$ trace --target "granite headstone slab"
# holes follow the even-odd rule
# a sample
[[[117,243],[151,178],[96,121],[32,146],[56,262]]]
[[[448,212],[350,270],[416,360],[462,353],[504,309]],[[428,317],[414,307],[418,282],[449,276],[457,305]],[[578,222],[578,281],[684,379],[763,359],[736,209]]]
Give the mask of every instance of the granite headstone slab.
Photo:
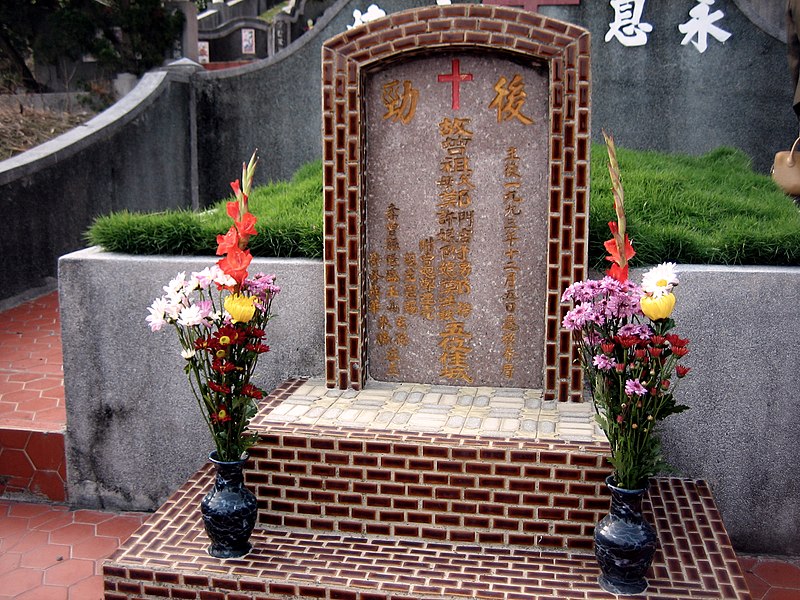
[[[563,288],[586,275],[590,136],[589,34],[581,28],[527,11],[473,4],[456,4],[401,11],[335,36],[322,45],[322,80],[326,337],[326,382],[329,387],[362,389],[370,379],[456,385],[539,388],[547,399],[581,401],[582,377],[573,342],[559,326],[567,309],[559,302]]]
[[[547,234],[548,112],[548,76],[544,65],[520,64],[500,55],[472,52],[419,57],[369,75],[365,90],[366,139],[367,319],[369,376],[378,380],[541,388],[544,339]]]

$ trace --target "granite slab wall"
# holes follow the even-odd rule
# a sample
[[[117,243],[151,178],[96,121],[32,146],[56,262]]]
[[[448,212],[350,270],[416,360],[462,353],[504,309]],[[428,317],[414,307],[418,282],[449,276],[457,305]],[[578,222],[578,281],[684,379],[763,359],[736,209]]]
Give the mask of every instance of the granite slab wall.
[[[680,333],[691,338],[690,353],[683,362],[692,369],[677,389],[677,397],[692,409],[663,421],[663,439],[667,458],[680,475],[706,479],[712,489],[732,541],[738,551],[800,555],[800,446],[797,442],[800,423],[800,350],[796,341],[800,326],[800,268],[682,266],[674,315]],[[639,279],[640,269],[630,277]]]
[[[180,271],[199,271],[217,261],[215,257],[136,257],[103,252],[98,248],[90,248],[63,256],[59,262],[59,286],[67,415],[67,480],[69,502],[74,506],[119,510],[154,510],[205,462],[213,444],[185,376],[177,337],[171,328],[153,333],[145,321],[149,304],[164,293],[162,289]],[[260,360],[255,381],[267,391],[291,376],[320,376],[324,370],[322,262],[299,259],[254,259],[251,272],[275,273],[282,289],[272,305],[276,318],[269,323],[266,340],[272,349]]]

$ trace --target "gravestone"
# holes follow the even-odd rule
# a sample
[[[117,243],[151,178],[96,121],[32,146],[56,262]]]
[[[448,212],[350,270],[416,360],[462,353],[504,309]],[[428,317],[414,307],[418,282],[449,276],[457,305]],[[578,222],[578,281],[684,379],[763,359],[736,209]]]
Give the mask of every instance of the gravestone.
[[[545,399],[580,400],[582,380],[571,338],[559,328],[565,309],[559,304],[562,289],[585,274],[589,171],[590,104],[588,32],[576,27],[526,11],[492,6],[456,5],[403,11],[332,38],[323,47],[323,150],[325,193],[326,377],[328,387],[362,389],[368,380],[437,384],[544,389]]]

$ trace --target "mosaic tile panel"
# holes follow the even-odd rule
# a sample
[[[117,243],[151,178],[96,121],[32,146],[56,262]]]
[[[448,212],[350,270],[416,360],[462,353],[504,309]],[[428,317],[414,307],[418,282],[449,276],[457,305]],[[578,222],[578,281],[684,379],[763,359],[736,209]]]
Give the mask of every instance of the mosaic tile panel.
[[[560,305],[560,293],[571,281],[585,277],[589,171],[590,131],[589,35],[585,30],[532,13],[500,7],[473,5],[453,5],[400,12],[332,38],[323,46],[323,141],[326,317],[326,380],[329,387],[361,389],[365,382],[364,256],[365,248],[364,227],[365,223],[362,120],[363,78],[365,71],[414,53],[432,53],[446,45],[449,50],[500,48],[511,55],[546,61],[549,66],[549,146],[550,150],[544,388],[545,400],[581,401],[582,374],[574,363],[575,353],[570,336],[559,330],[566,308]]]

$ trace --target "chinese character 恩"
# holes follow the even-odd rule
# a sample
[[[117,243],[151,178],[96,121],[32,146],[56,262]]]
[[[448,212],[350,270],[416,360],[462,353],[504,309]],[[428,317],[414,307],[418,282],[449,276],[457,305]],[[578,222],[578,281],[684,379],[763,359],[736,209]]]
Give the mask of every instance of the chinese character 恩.
[[[652,25],[641,21],[645,0],[610,0],[610,5],[614,9],[615,17],[613,22],[609,24],[609,29],[605,37],[605,43],[615,38],[623,45],[627,47],[644,46],[648,40],[647,34],[652,31]]]
[[[494,87],[496,94],[488,108],[497,108],[497,122],[500,123],[515,118],[525,125],[529,125],[534,121],[520,112],[527,96],[524,89],[524,83],[520,74],[515,74],[509,83],[506,77],[501,76]]]
[[[710,6],[714,4],[714,0],[695,0],[699,3],[689,11],[690,20],[678,26],[679,31],[685,34],[683,39],[680,45],[686,45],[691,41],[700,53],[704,53],[708,45],[708,35],[710,35],[719,41],[724,43],[732,35],[714,24],[725,16],[721,10],[710,13]]]
[[[419,95],[419,91],[414,89],[410,81],[406,80],[403,83],[402,91],[399,90],[400,81],[394,80],[383,86],[382,100],[387,111],[382,118],[386,119],[390,119],[395,122],[399,121],[404,124],[408,124],[412,120],[414,116]]]

